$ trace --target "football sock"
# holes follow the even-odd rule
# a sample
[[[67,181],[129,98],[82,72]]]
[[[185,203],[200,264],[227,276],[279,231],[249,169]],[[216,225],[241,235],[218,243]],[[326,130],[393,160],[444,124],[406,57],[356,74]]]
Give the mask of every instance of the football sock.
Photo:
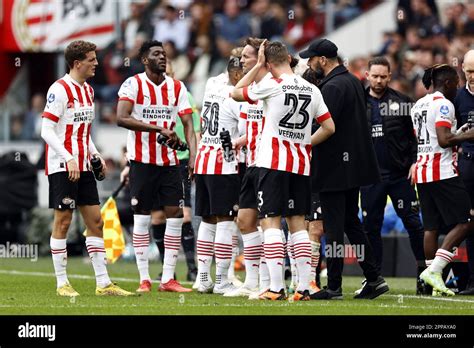
[[[265,259],[267,264],[270,277],[270,291],[278,292],[284,288],[283,279],[283,275],[284,249],[282,235],[280,229],[271,228],[264,231],[264,245]]]
[[[294,252],[293,241],[291,235],[292,234],[289,234],[288,239],[288,253],[290,261],[291,278],[291,282],[295,285],[297,285],[297,272],[296,261],[294,256]]]
[[[263,249],[261,237],[261,233],[257,231],[242,235],[244,250],[244,258],[246,274],[245,281],[245,286],[252,289],[258,286],[259,277],[259,273],[260,259]]]
[[[67,256],[66,243],[66,239],[56,239],[52,237],[50,239],[50,245],[53,263],[56,277],[57,281],[57,286],[58,288],[68,283],[69,283],[66,270],[67,264]]]
[[[136,258],[137,267],[139,272],[140,278],[140,283],[145,280],[151,280],[149,273],[148,251],[149,245],[149,227],[151,219],[151,215],[142,215],[134,214],[133,241],[133,245]]]
[[[216,285],[225,284],[228,280],[228,273],[232,256],[232,230],[235,223],[232,221],[223,221],[217,223],[216,228],[216,235],[214,244],[215,246],[216,268]]]
[[[183,218],[167,218],[165,234],[164,241],[165,247],[165,251],[163,267],[163,273],[161,281],[163,284],[174,278],[174,273],[176,266],[179,251],[181,242],[181,236],[182,230]]]
[[[291,237],[293,245],[294,255],[296,262],[298,273],[298,282],[297,291],[301,291],[308,290],[310,281],[311,273],[311,244],[307,230],[303,230],[293,233]]]
[[[210,270],[213,256],[214,252],[214,242],[216,231],[216,224],[211,224],[201,221],[198,231],[197,247],[198,267],[198,276],[200,281],[203,282],[211,281],[210,274]]]
[[[317,269],[319,263],[320,255],[320,244],[319,242],[311,241],[311,276],[310,280],[312,281],[316,279],[316,275]]]
[[[260,234],[262,243],[260,260],[259,273],[259,286],[260,290],[264,290],[269,288],[270,286],[270,276],[268,268],[265,257],[264,244],[264,235],[263,231],[259,231]]]
[[[438,273],[441,273],[444,268],[451,262],[454,256],[454,254],[449,252],[449,251],[442,249],[438,249],[430,267],[430,271]]]
[[[239,254],[239,243],[238,236],[239,230],[237,224],[234,222],[231,230],[232,236],[232,255],[228,272],[228,279],[234,279],[235,275],[235,261],[237,257]]]
[[[89,255],[91,259],[95,274],[97,287],[103,288],[112,283],[108,275],[107,268],[107,259],[105,250],[104,246],[104,242],[103,238],[90,236],[92,237],[86,237],[86,247]]]

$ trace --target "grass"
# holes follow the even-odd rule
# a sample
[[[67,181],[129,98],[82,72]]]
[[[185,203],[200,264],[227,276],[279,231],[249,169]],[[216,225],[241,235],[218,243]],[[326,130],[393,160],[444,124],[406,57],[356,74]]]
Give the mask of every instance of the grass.
[[[156,291],[156,283],[152,293],[136,297],[123,298],[99,297],[94,296],[95,283],[92,267],[86,258],[69,258],[68,263],[69,279],[81,296],[73,300],[56,296],[55,291],[55,279],[51,258],[39,258],[36,263],[25,259],[0,259],[0,314],[15,315],[190,315],[407,315],[429,314],[474,315],[474,297],[434,298],[414,296],[415,280],[412,278],[386,278],[392,291],[375,300],[352,300],[353,291],[359,287],[362,279],[358,277],[344,277],[344,301],[277,302],[251,301],[244,298],[227,298],[212,294],[204,295],[193,292],[187,294],[161,293]],[[132,291],[138,287],[138,274],[135,263],[120,261],[108,267],[112,279],[125,289]],[[179,263],[177,269],[178,280],[185,279],[186,268],[183,263]],[[152,276],[157,274],[161,268],[157,263],[151,263]],[[190,287],[190,283],[182,282]]]

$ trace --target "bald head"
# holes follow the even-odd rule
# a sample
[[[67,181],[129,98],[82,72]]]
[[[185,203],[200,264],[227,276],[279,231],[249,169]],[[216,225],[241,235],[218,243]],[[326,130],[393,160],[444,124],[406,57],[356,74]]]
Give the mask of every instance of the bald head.
[[[464,59],[462,66],[464,74],[465,74],[466,80],[469,85],[470,90],[474,92],[474,50],[470,50],[465,54]]]
[[[474,50],[469,50],[469,52],[468,50],[464,56],[464,60],[462,61],[466,62],[467,61],[474,62]]]

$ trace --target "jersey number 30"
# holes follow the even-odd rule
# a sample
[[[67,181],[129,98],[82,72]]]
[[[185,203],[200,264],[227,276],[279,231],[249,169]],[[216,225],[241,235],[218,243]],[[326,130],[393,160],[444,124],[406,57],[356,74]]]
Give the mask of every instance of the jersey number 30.
[[[207,130],[211,136],[216,136],[218,132],[219,112],[219,103],[204,102],[204,110],[202,114],[202,134],[205,134]]]

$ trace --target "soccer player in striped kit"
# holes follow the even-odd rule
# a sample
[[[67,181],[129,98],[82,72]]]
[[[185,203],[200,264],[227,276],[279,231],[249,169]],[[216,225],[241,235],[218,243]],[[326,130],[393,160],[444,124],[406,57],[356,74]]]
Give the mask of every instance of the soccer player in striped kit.
[[[245,120],[246,126],[246,135],[234,141],[237,149],[245,145],[247,149],[246,161],[247,167],[242,183],[239,200],[238,225],[242,235],[244,250],[244,255],[246,275],[244,284],[233,291],[228,292],[223,296],[230,297],[250,296],[253,292],[259,294],[262,290],[267,290],[269,286],[269,280],[268,269],[263,254],[263,243],[262,232],[257,230],[258,217],[257,200],[258,169],[256,166],[256,159],[260,138],[264,123],[263,110],[263,101],[258,101],[255,103],[243,103],[240,115],[241,119]],[[264,40],[256,38],[247,38],[240,60],[245,74],[249,71],[257,64],[257,56],[259,47]],[[254,83],[258,83],[265,78],[272,78],[265,66],[262,66],[255,79]],[[260,291],[259,288],[259,279],[260,281]]]
[[[215,82],[215,78],[210,78],[207,83],[203,103],[203,109],[201,115],[201,139],[195,165],[196,195],[196,215],[203,217],[199,228],[197,245],[199,286],[198,291],[202,293],[211,292],[218,294],[223,294],[236,288],[228,278],[228,273],[232,255],[232,235],[236,233],[238,228],[234,220],[238,210],[238,202],[240,187],[240,179],[238,173],[238,159],[233,149],[226,159],[219,132],[226,130],[230,133],[231,140],[239,137],[238,125],[241,104],[231,99],[229,95],[233,87],[242,76],[242,68],[238,58],[232,57],[228,63],[227,69],[229,78],[226,84]],[[214,285],[210,276],[210,268],[214,251],[216,261],[216,277]]]
[[[95,51],[96,45],[90,42],[74,41],[67,46],[64,55],[70,71],[50,87],[47,94],[47,103],[44,110],[41,134],[46,143],[46,161],[45,170],[49,183],[49,205],[54,211],[53,231],[50,241],[51,250],[57,282],[57,294],[61,296],[74,297],[79,295],[69,283],[66,270],[67,262],[66,235],[72,219],[72,211],[78,206],[87,228],[86,245],[96,276],[96,295],[110,295],[127,296],[133,294],[113,284],[108,276],[102,228],[103,224],[100,211],[97,187],[89,162],[92,156],[100,158],[105,171],[105,164],[91,139],[91,126],[94,119],[94,90],[85,80],[95,75],[95,70],[98,64]]]
[[[280,42],[263,42],[259,49],[257,63],[236,86],[232,93],[233,98],[240,101],[244,100],[251,103],[262,99],[264,103],[265,125],[263,129],[257,156],[257,164],[259,168],[258,197],[258,208],[264,235],[264,252],[270,275],[270,290],[260,295],[260,299],[271,300],[285,300],[286,296],[283,280],[283,264],[284,260],[283,241],[280,227],[282,216],[286,217],[291,235],[298,271],[298,286],[294,295],[294,300],[310,300],[311,245],[305,222],[305,215],[310,211],[310,171],[311,147],[324,141],[334,133],[335,127],[327,108],[318,89],[299,76],[294,74],[290,66],[291,58],[286,47]],[[264,64],[274,77],[250,87],[260,69]],[[312,136],[310,119],[315,117],[321,126]]]
[[[173,129],[176,124],[176,118],[180,117],[184,127],[186,141],[190,150],[189,174],[192,178],[196,151],[196,142],[192,118],[192,111],[187,96],[187,89],[183,83],[166,75],[166,54],[160,41],[147,41],[142,46],[139,52],[145,71],[126,80],[120,88],[117,112],[119,126],[129,129],[127,143],[127,154],[130,161],[130,177],[131,203],[134,214],[133,242],[140,278],[140,285],[136,292],[151,292],[151,282],[148,259],[150,212],[156,199],[160,202],[167,217],[165,235],[165,252],[162,278],[159,291],[188,292],[192,290],[183,287],[173,278],[181,241],[184,202],[182,181],[176,152],[173,148],[179,141]],[[158,132],[168,138],[167,146],[157,143]]]
[[[434,294],[439,293],[449,296],[453,296],[454,292],[447,288],[442,278],[442,271],[454,256],[453,251],[466,237],[468,233],[472,233],[474,227],[470,213],[470,198],[461,179],[458,175],[456,146],[465,141],[474,141],[474,130],[464,126],[456,134],[457,124],[453,102],[459,81],[457,71],[449,65],[443,64],[426,69],[422,81],[427,90],[433,85],[433,92],[418,100],[411,110],[411,115],[418,144],[418,159],[411,176],[417,184],[425,230],[424,245],[427,269],[420,274],[421,279],[433,287]],[[440,248],[438,248],[438,230],[442,224],[446,226],[455,226],[447,234]]]

